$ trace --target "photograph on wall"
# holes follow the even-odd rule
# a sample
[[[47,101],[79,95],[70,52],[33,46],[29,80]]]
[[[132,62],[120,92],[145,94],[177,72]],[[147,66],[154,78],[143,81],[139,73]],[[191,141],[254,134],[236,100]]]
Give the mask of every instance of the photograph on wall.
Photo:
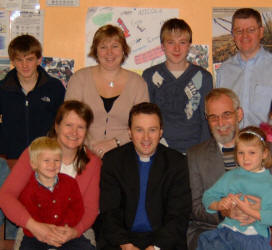
[[[0,80],[2,80],[6,75],[10,69],[10,63],[9,58],[0,58]]]
[[[213,8],[213,27],[212,50],[212,55],[213,59],[214,69],[218,69],[223,61],[227,60],[230,57],[236,54],[237,50],[231,34],[231,27],[232,17],[234,13],[238,8]],[[266,49],[272,52],[272,8],[254,8],[259,11],[262,17],[263,24],[264,28],[264,37],[262,40],[262,46]]]
[[[7,48],[9,41],[9,15],[7,11],[0,11],[0,56],[7,56]]]
[[[195,64],[207,69],[208,67],[209,48],[208,46],[209,45],[191,45],[190,50],[187,57],[187,60],[194,64]]]
[[[69,80],[74,71],[74,60],[70,59],[57,58],[53,57],[43,57],[42,60],[41,66],[52,76],[60,80],[66,88]]]

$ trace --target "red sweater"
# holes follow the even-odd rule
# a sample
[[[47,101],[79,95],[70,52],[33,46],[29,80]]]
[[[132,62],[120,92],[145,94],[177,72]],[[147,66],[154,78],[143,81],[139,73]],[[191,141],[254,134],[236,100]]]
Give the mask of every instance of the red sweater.
[[[58,182],[55,186],[53,192],[52,192],[40,184],[38,182],[35,177],[35,174],[33,173],[28,183],[18,198],[28,211],[32,217],[34,219],[39,222],[57,225],[58,226],[65,226],[66,224],[71,227],[75,227],[82,217],[84,212],[84,208],[82,199],[80,191],[76,180],[69,176],[65,174],[58,174]],[[24,228],[24,234],[30,237],[34,237],[31,232]]]
[[[0,206],[7,217],[19,226],[25,227],[27,222],[32,217],[22,203],[17,199],[27,184],[33,172],[31,168],[28,149],[26,149],[20,157],[6,180],[0,190]],[[88,155],[90,160],[82,174],[75,176],[83,199],[84,209],[84,213],[82,218],[75,228],[78,232],[78,237],[90,227],[91,227],[98,214],[99,202],[99,186],[100,176],[101,160],[88,150]]]

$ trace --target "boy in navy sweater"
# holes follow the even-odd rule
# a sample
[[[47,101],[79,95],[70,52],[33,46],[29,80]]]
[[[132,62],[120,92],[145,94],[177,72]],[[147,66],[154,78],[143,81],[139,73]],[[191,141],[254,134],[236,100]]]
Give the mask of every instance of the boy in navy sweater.
[[[147,69],[143,73],[143,77],[147,83],[151,102],[157,104],[161,110],[164,122],[164,130],[162,142],[182,153],[186,153],[188,148],[201,142],[207,140],[210,136],[208,124],[205,118],[204,105],[204,99],[206,95],[213,87],[212,78],[211,74],[201,67],[190,63],[186,60],[192,41],[192,32],[190,26],[183,20],[174,18],[165,22],[161,29],[160,36],[162,47],[165,53],[166,61]]]

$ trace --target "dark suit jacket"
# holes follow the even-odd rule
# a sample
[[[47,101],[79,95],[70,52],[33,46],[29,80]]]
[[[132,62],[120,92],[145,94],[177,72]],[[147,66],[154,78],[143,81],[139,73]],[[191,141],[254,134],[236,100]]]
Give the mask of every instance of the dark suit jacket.
[[[199,234],[204,231],[216,228],[219,223],[221,219],[217,213],[213,214],[207,213],[202,203],[202,198],[204,191],[211,187],[225,172],[224,162],[223,159],[222,154],[215,139],[211,138],[211,139],[193,147],[189,150],[187,154],[188,160],[188,164],[190,176],[190,183],[192,194],[192,210],[191,221],[188,229],[187,238],[189,249],[195,249],[195,247],[190,247],[190,244],[196,246],[196,242]]]
[[[131,243],[143,250],[150,245],[155,245],[161,248],[161,250],[182,249],[186,249],[186,233],[189,216],[191,209],[191,193],[189,185],[189,176],[186,159],[183,155],[174,150],[159,144],[150,170],[146,196],[146,211],[153,231],[146,233],[138,233],[129,231],[133,224],[136,213],[139,197],[139,178],[137,156],[132,142],[109,152],[104,156],[101,177],[101,195],[100,204],[102,223],[102,233],[107,243],[106,249],[118,249],[121,244]]]

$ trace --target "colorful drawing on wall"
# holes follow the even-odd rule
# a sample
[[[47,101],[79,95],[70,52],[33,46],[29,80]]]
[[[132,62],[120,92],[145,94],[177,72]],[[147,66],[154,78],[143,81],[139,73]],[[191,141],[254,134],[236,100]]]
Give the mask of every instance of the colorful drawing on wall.
[[[109,7],[97,7],[95,8],[89,8],[88,11],[86,21],[86,41],[85,54],[88,55],[95,31],[100,27],[106,24],[112,24],[120,27],[123,31],[128,43],[131,48],[131,53],[123,66],[136,72],[141,73],[144,69],[162,62],[165,61],[165,56],[161,47],[159,34],[162,24],[167,20],[174,17],[178,17],[179,14],[177,9],[142,8]],[[188,60],[203,67],[208,68],[208,45],[192,45],[191,49],[188,56]],[[95,65],[96,61],[86,55],[86,65]]]
[[[216,68],[219,68],[220,64],[221,63],[226,60],[237,52],[231,33],[231,26],[232,16],[237,8],[213,8],[213,35],[212,46],[213,64],[216,64]],[[262,18],[265,31],[264,32],[264,37],[262,41],[264,48],[272,52],[272,8],[254,8],[261,13]]]
[[[66,87],[69,80],[74,71],[74,60],[70,59],[57,58],[49,57],[43,57],[41,65],[48,73],[54,77],[60,79],[63,84]]]
[[[107,24],[112,24],[120,27],[123,31],[127,40],[127,41],[131,48],[131,52],[128,59],[126,61],[123,66],[126,68],[131,69],[136,71],[140,71],[146,68],[159,63],[165,60],[163,51],[161,50],[159,33],[161,26],[167,19],[180,16],[178,9],[141,8],[110,7],[97,7],[95,8],[89,8],[86,19],[86,55],[89,53],[94,33],[101,26]],[[95,60],[86,56],[86,65],[92,65],[96,64]]]

